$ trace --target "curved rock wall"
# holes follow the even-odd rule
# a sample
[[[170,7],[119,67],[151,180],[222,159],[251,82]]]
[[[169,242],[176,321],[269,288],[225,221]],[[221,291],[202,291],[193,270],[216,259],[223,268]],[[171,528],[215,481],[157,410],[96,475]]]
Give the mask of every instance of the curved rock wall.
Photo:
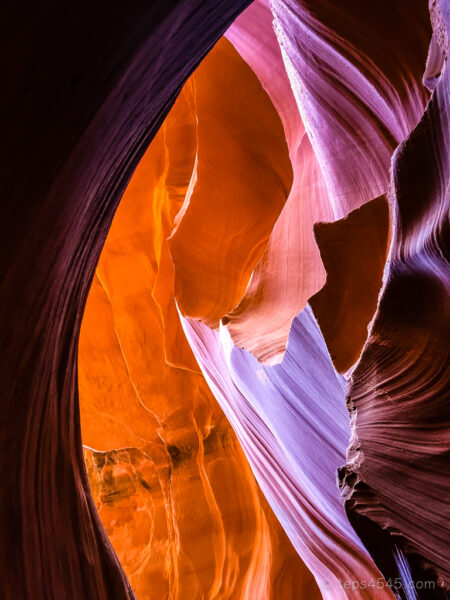
[[[353,0],[255,0],[246,0],[138,2],[129,5],[80,3],[70,7],[48,1],[29,9],[10,2],[4,6],[1,172],[3,198],[0,208],[0,329],[3,396],[0,436],[0,593],[4,600],[106,598],[243,600],[387,598],[422,600],[447,598],[450,587],[448,353],[448,267],[450,150],[448,53],[450,21],[449,0],[380,0],[371,4]]]
[[[85,472],[80,438],[77,385],[77,341],[84,305],[100,252],[120,197],[138,161],[163,120],[186,78],[247,2],[243,1],[163,1],[126,4],[80,3],[69,5],[47,1],[29,7],[8,1],[2,7],[2,70],[5,87],[0,99],[3,125],[1,151],[2,179],[0,277],[1,282],[0,333],[2,352],[0,371],[3,388],[0,460],[2,483],[0,495],[0,591],[5,600],[21,598],[72,599],[132,598],[133,594],[108,541],[92,501]]]

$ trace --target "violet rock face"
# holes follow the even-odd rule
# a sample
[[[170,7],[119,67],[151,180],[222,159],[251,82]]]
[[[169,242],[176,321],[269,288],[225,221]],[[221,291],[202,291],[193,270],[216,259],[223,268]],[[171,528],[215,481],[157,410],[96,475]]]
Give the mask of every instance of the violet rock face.
[[[324,598],[348,598],[348,592],[340,583],[344,581],[370,581],[381,577],[348,522],[336,484],[336,472],[344,457],[350,433],[348,417],[345,405],[345,381],[334,369],[320,331],[309,306],[293,321],[286,353],[281,364],[271,367],[262,366],[253,355],[234,346],[225,328],[215,332],[197,321],[182,318],[183,326],[194,353],[210,386],[232,425],[255,473],[261,487],[299,554],[315,576]],[[363,589],[353,591],[355,597],[366,597]],[[379,597],[391,598],[391,592],[386,588]]]

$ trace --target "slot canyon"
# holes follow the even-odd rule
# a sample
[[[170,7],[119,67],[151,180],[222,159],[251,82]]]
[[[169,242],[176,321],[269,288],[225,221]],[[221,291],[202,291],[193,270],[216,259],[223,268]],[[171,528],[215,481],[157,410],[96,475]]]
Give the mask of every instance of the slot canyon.
[[[0,328],[3,410],[0,425],[0,597],[5,600],[439,600],[450,598],[449,219],[450,193],[450,0],[342,0],[166,0],[64,4],[46,0],[31,7],[7,0],[3,8],[1,179]]]

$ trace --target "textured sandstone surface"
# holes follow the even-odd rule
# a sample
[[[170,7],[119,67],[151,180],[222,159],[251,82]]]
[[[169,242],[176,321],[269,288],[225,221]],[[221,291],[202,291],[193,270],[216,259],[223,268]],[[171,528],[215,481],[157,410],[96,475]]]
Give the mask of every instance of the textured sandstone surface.
[[[1,181],[0,226],[0,331],[2,399],[0,438],[0,596],[6,600],[160,600],[375,600],[445,600],[450,592],[449,437],[449,216],[450,147],[449,0],[341,0],[191,0],[67,5],[46,0],[30,8],[8,0],[2,7]]]
[[[77,342],[85,301],[100,253],[119,200],[132,173],[187,77],[247,3],[243,1],[163,1],[127,4],[77,3],[69,7],[48,0],[31,7],[8,1],[1,8],[3,28],[1,61],[5,87],[0,100],[3,118],[1,152],[3,202],[0,207],[0,318],[2,402],[0,465],[2,484],[0,495],[0,592],[5,600],[44,598],[51,600],[133,598],[133,594],[100,523],[91,495],[85,471],[80,437],[77,383]]]
[[[320,596],[313,578],[298,556],[264,498],[231,427],[210,390],[186,340],[175,304],[176,276],[169,249],[187,282],[183,297],[197,303],[209,297],[195,296],[197,289],[209,291],[211,307],[217,296],[207,263],[197,264],[191,254],[198,242],[199,259],[210,260],[220,290],[232,287],[227,279],[231,256],[244,256],[262,234],[254,227],[242,232],[240,222],[251,223],[256,215],[265,228],[271,217],[267,200],[273,191],[284,192],[279,179],[273,175],[274,189],[260,182],[267,195],[262,197],[251,188],[253,178],[261,173],[261,163],[244,164],[252,179],[237,179],[242,196],[229,189],[232,182],[223,178],[240,158],[232,133],[241,127],[241,139],[260,147],[262,137],[251,138],[250,128],[271,133],[267,147],[272,156],[289,165],[281,127],[270,101],[247,65],[226,40],[221,40],[187,83],[136,170],[117,211],[101,255],[83,317],[79,347],[79,378],[81,425],[88,476],[99,516],[138,600],[180,599],[199,600],[203,598],[258,600],[294,599],[300,594],[313,598]],[[232,148],[225,148],[219,140],[207,139],[210,120],[222,122]],[[223,216],[237,213],[246,190],[261,202],[260,209],[248,207],[232,223]],[[246,264],[240,262],[230,272],[244,281]],[[215,180],[220,194],[215,204],[207,193]],[[234,86],[244,88],[239,102],[230,96]],[[197,196],[185,201],[194,176]],[[229,196],[224,215],[215,209]],[[213,236],[216,241],[210,250],[203,247]],[[217,142],[219,156],[210,151]],[[224,152],[232,163],[223,165]],[[230,87],[225,95],[223,76]],[[197,284],[189,285],[196,276],[202,278]],[[239,153],[252,156],[245,146]],[[221,222],[228,228],[221,232]]]

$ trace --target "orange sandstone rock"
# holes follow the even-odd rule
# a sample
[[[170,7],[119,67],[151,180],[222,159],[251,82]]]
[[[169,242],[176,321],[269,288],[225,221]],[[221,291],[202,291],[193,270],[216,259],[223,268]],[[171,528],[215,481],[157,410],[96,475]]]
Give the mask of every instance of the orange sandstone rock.
[[[218,317],[244,290],[251,266],[261,250],[288,190],[289,177],[281,129],[275,111],[248,67],[225,40],[221,42],[185,87],[137,169],[120,204],[100,259],[83,318],[79,352],[79,380],[81,421],[87,471],[100,518],[139,600],[199,600],[203,598],[226,600],[294,600],[303,588],[308,599],[319,597],[314,580],[297,555],[261,493],[231,427],[208,388],[182,331],[174,298],[174,270],[167,239],[175,227],[170,246],[176,257],[178,287],[189,306],[198,305],[206,318]],[[265,178],[251,170],[253,149],[260,148],[276,166]],[[245,136],[233,141],[234,130],[226,131],[240,115],[246,94],[250,94],[243,124]],[[192,238],[191,222],[215,232],[208,252],[201,233]],[[219,228],[221,214],[235,212],[232,230]],[[219,138],[201,128],[225,118]],[[195,263],[195,244],[199,245],[209,264]],[[212,156],[220,171],[214,175],[206,156]],[[219,241],[230,236],[231,245],[222,252]],[[249,170],[245,185],[233,183]],[[216,88],[214,74],[225,78]],[[237,152],[237,144],[246,138],[248,143]],[[204,290],[204,298],[195,295],[195,289]],[[255,103],[255,115],[249,115],[249,107]],[[188,196],[195,180],[194,195]],[[183,207],[185,195],[191,202]],[[238,212],[238,201],[245,206]]]
[[[193,76],[198,124],[198,148],[195,170],[181,219],[170,240],[170,248],[176,270],[175,293],[182,314],[200,319],[210,326],[216,326],[220,318],[236,306],[246,290],[253,269],[263,254],[273,227],[288,197],[292,182],[292,169],[282,124],[273,104],[254,73],[227,40],[223,39],[204,60]]]

